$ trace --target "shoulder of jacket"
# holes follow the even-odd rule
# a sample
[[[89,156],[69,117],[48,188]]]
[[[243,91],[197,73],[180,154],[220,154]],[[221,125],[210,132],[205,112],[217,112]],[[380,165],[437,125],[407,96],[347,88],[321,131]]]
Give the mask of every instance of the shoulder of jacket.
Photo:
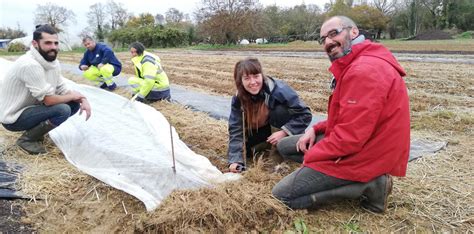
[[[147,62],[149,62],[155,65],[156,64],[156,60],[152,55],[146,54],[145,54],[141,60],[141,64],[143,64]]]
[[[272,77],[270,76],[266,76],[265,79],[265,83],[267,90],[266,90],[268,93],[272,93],[275,88],[278,84],[278,80],[276,80]]]
[[[111,50],[111,48],[107,45],[103,43],[97,43],[97,44],[99,47],[99,49],[104,50]]]

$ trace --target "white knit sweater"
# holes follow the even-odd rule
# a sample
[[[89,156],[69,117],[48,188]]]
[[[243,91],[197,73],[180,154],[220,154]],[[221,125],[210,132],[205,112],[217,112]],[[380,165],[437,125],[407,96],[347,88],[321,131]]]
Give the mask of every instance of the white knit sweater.
[[[0,123],[9,124],[16,122],[20,115],[25,109],[34,105],[41,105],[45,96],[57,94],[59,95],[67,93],[69,90],[65,84],[64,79],[61,75],[60,65],[58,60],[51,62],[46,61],[32,45],[28,52],[15,61],[9,71],[5,75],[0,88]]]

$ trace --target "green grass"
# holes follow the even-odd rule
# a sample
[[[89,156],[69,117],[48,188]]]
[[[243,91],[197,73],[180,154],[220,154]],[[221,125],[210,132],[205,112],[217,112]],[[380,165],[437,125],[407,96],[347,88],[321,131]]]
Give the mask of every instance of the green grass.
[[[455,36],[458,39],[464,40],[465,39],[474,39],[474,31],[467,31],[465,32],[464,32],[460,34]]]
[[[307,227],[303,219],[301,218],[297,218],[294,222],[295,230],[296,228],[297,233],[308,234],[309,232]]]
[[[422,44],[439,45],[443,45],[455,43],[453,44],[459,44],[474,45],[474,40],[457,39],[441,40],[414,40],[394,39],[383,39],[381,40],[377,40],[381,43],[385,45],[389,45],[408,44]]]
[[[466,51],[470,53],[474,51],[474,39],[463,39],[441,40],[417,41],[408,41],[400,39],[391,40],[383,39],[378,41],[392,50],[401,51]],[[239,45],[215,45],[207,44],[185,47],[185,49],[200,50],[262,50],[293,51],[322,51],[322,46],[315,41],[296,41],[288,43],[277,43],[261,44]]]
[[[25,53],[26,52],[9,52],[5,49],[0,49],[0,56],[8,56],[21,55]]]
[[[352,220],[351,220],[348,222],[343,224],[344,229],[350,233],[359,233],[363,232],[359,225],[358,221]]]
[[[288,46],[292,43],[270,43],[266,44],[257,44],[241,45],[227,44],[229,45],[207,44],[202,44],[193,46],[185,47],[186,49],[199,50],[237,50],[258,49],[268,49],[279,48],[283,48],[290,47]]]
[[[187,47],[188,49],[197,50],[214,50],[231,49],[239,49],[240,46],[239,45],[227,44],[229,45],[209,44],[201,44],[199,45],[191,46]]]

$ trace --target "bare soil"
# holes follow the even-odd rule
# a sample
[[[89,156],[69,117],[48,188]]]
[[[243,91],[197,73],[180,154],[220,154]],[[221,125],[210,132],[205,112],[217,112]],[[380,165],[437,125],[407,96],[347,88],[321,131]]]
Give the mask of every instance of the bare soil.
[[[21,222],[33,224],[36,230],[50,232],[115,232],[174,231],[178,232],[201,231],[209,232],[276,231],[298,231],[295,222],[306,224],[310,232],[322,231],[328,232],[471,232],[474,228],[474,183],[472,170],[474,149],[472,141],[474,134],[474,71],[472,64],[401,62],[408,74],[405,79],[409,90],[411,105],[412,137],[443,141],[448,141],[448,147],[434,156],[426,157],[409,163],[407,177],[395,179],[393,192],[389,199],[389,210],[383,215],[374,214],[361,209],[357,202],[350,201],[329,205],[317,210],[289,210],[270,196],[273,184],[299,165],[288,163],[286,170],[274,171],[275,159],[257,160],[241,181],[211,189],[175,192],[155,211],[147,213],[141,203],[136,199],[78,171],[67,163],[61,153],[52,143],[48,142],[49,153],[46,157],[34,158],[17,150],[13,145],[17,135],[0,128],[0,134],[5,137],[7,159],[20,163],[26,168],[20,184],[22,191],[33,196],[42,196],[43,200],[19,201],[26,214]],[[232,79],[232,70],[235,63],[245,57],[241,55],[208,55],[157,51],[172,82],[205,92],[223,95],[231,95],[235,92]],[[225,121],[213,119],[203,113],[195,112],[177,104],[157,103],[152,105],[170,119],[185,143],[198,153],[206,156],[221,170],[226,171],[227,125]],[[328,59],[304,58],[289,58],[262,56],[261,60],[265,73],[288,82],[311,108],[314,113],[326,113],[330,75],[327,71],[329,64]],[[124,64],[124,73],[132,74],[129,53],[117,53]],[[61,61],[76,64],[82,55],[76,54],[61,54]],[[77,75],[64,74],[69,78],[82,83],[89,83]],[[127,91],[119,89],[117,93],[128,96]]]
[[[447,40],[452,39],[452,36],[448,33],[441,30],[430,30],[432,31],[427,31],[419,34],[412,38],[409,39],[411,40]]]
[[[21,206],[14,200],[10,200],[0,199],[0,232],[11,233],[18,233],[33,232],[32,225],[21,222],[21,218],[26,215]]]

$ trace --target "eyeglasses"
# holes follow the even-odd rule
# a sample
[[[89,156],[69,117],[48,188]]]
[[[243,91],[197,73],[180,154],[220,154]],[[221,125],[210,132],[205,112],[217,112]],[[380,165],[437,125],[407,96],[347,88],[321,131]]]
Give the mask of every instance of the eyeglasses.
[[[323,45],[327,37],[331,39],[335,37],[341,33],[344,29],[349,29],[353,27],[348,26],[350,27],[344,27],[336,29],[334,29],[328,32],[326,36],[321,36],[318,40],[319,44]]]

